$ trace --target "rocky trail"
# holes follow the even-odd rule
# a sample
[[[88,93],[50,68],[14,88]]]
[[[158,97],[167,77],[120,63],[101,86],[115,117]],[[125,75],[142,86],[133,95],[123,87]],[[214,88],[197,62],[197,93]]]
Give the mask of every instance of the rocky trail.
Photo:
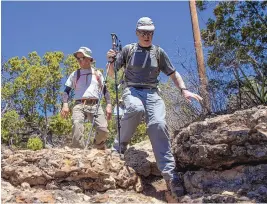
[[[233,203],[237,202],[246,203],[262,203],[267,202],[267,109],[265,105],[229,114],[210,118],[199,122],[195,122],[177,132],[172,138],[172,149],[174,153],[178,168],[183,180],[186,194],[177,201],[173,200],[167,192],[166,184],[157,168],[150,141],[144,141],[129,148],[125,153],[125,159],[122,160],[108,149],[103,151],[94,149],[84,151],[67,147],[48,149],[43,149],[38,151],[22,150],[12,150],[2,146],[1,171],[1,203],[164,203],[168,202],[193,203]]]

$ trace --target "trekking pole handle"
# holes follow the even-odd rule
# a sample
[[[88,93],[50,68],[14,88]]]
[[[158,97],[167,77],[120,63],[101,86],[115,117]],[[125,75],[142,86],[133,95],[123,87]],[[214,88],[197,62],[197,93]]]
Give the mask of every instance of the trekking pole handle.
[[[116,50],[117,42],[117,38],[118,39],[116,34],[115,33],[111,33],[112,39],[112,48],[115,52]]]
[[[115,51],[121,51],[122,50],[122,46],[120,41],[115,33],[111,33],[112,39],[112,49]]]

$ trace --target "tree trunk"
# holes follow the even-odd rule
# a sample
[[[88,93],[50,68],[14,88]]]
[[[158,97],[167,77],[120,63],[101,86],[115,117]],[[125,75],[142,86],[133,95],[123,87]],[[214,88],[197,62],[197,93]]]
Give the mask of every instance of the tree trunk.
[[[203,53],[202,48],[201,37],[199,27],[198,19],[195,0],[190,0],[189,2],[191,18],[193,34],[194,38],[194,44],[196,52],[198,71],[200,82],[200,94],[203,98],[203,102],[201,103],[204,113],[207,114],[211,113],[211,104],[208,89],[208,82],[206,74],[206,69],[205,69]]]

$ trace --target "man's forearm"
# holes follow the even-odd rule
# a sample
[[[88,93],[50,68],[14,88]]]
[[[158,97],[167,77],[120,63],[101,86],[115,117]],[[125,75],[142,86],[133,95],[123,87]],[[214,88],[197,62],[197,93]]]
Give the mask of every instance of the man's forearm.
[[[105,84],[103,91],[103,92],[105,99],[106,103],[111,105],[111,101],[110,94]]]
[[[64,106],[68,105],[69,95],[69,94],[71,90],[71,88],[67,86],[66,86],[62,96],[62,101]]]
[[[63,93],[62,100],[64,105],[66,102],[68,105],[68,101],[69,97],[68,93],[64,92]]]
[[[63,98],[62,96],[63,105],[63,109],[64,107],[67,108],[68,106],[68,101],[69,97],[68,93],[64,92],[63,93]]]
[[[177,88],[180,89],[186,88],[185,84],[180,74],[176,71],[177,72],[175,72],[169,76],[172,78],[172,79]]]
[[[107,62],[106,69],[106,70],[109,69],[108,72],[109,77],[114,78],[114,62],[111,63],[110,61],[108,64]]]

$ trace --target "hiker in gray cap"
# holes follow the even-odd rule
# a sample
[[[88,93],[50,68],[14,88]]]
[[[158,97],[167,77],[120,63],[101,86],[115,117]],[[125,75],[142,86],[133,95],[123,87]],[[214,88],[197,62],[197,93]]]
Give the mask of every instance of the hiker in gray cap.
[[[117,70],[124,66],[124,87],[122,98],[125,104],[126,110],[121,120],[121,138],[120,140],[122,153],[126,150],[128,144],[144,114],[146,115],[147,130],[153,149],[154,154],[157,162],[157,165],[163,176],[166,181],[167,185],[173,196],[178,197],[184,195],[184,190],[181,178],[180,179],[175,169],[175,161],[171,151],[169,135],[165,118],[166,111],[164,102],[157,92],[158,79],[157,78],[161,71],[168,76],[170,76],[177,87],[185,98],[190,101],[190,98],[194,98],[198,101],[203,99],[200,96],[191,92],[187,89],[181,76],[175,69],[165,51],[161,48],[152,44],[155,27],[151,19],[147,17],[143,17],[138,20],[136,27],[136,34],[138,39],[138,43],[127,44],[119,54],[110,49],[107,53],[108,60],[112,63],[110,67],[109,75],[113,77],[114,71],[114,61],[116,60],[115,67]],[[118,137],[116,138],[114,143],[113,148],[119,151]]]
[[[84,122],[87,117],[91,121],[93,120],[93,116],[96,110],[100,94],[102,90],[102,86],[104,85],[104,78],[101,72],[92,67],[92,62],[94,61],[92,57],[92,53],[90,49],[86,47],[80,47],[80,49],[74,53],[74,54],[81,68],[72,73],[65,84],[66,87],[64,91],[63,98],[63,106],[61,112],[62,117],[66,118],[69,113],[68,100],[71,89],[74,89],[74,94],[75,104],[73,108],[72,115],[73,128],[72,133],[72,147],[79,148],[85,148],[84,129]],[[106,148],[106,141],[108,136],[107,121],[103,110],[100,105],[97,112],[97,116],[95,120],[96,134],[94,141],[94,147],[102,150]],[[107,105],[106,110],[106,116],[109,121],[111,119],[112,109],[111,104],[110,95],[105,85],[103,91]]]

